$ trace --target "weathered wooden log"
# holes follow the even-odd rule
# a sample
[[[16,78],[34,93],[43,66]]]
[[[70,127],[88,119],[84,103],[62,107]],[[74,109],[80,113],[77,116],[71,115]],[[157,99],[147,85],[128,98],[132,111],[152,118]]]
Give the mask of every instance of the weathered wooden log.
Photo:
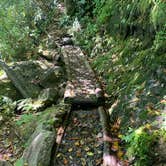
[[[108,119],[108,115],[107,114],[103,108],[104,107],[99,107],[98,110],[100,117],[100,121],[102,126],[103,134],[103,139],[105,137],[109,137],[109,133],[110,135],[109,130]],[[110,152],[110,148],[111,150],[110,145],[111,147],[110,142],[106,141],[104,141],[104,148],[103,152],[104,150],[104,155],[110,155],[111,151]]]
[[[109,128],[108,118],[109,116],[107,112],[102,108],[104,107],[99,107],[98,110],[100,117],[100,121],[102,126],[103,134],[104,147],[103,152],[103,165],[106,166],[120,166],[117,160],[116,156],[111,150],[111,141],[113,142],[112,138],[110,137]]]

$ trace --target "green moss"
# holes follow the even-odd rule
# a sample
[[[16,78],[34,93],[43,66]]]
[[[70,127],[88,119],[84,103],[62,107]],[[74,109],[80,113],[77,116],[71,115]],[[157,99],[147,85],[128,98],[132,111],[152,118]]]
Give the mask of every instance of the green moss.
[[[21,96],[20,93],[19,93],[11,82],[12,81],[6,80],[2,80],[4,81],[0,81],[0,95],[9,97],[10,98],[14,100],[20,99]]]
[[[30,113],[22,114],[18,120],[16,121],[16,125],[24,141],[26,142],[31,134],[32,134],[37,126],[42,123],[46,127],[52,128],[55,127],[59,126],[65,113],[69,110],[70,110],[70,105],[64,104],[63,102],[57,105],[54,105],[48,108],[41,112],[35,113]]]

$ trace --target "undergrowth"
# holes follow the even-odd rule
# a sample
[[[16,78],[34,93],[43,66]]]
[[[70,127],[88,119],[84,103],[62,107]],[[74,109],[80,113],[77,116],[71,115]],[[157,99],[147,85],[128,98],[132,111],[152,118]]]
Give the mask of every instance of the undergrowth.
[[[106,90],[107,104],[111,106],[114,102],[119,101],[110,118],[110,122],[112,122],[116,119],[120,119],[121,123],[120,131],[124,137],[124,141],[127,152],[125,156],[135,165],[140,166],[145,166],[152,165],[155,158],[152,154],[155,145],[154,143],[161,132],[155,132],[160,129],[165,132],[166,127],[163,122],[157,120],[160,119],[165,119],[165,83],[166,79],[165,75],[166,49],[166,5],[165,1],[159,0],[129,0],[125,1],[105,0],[100,1],[95,0],[91,9],[92,15],[85,16],[79,20],[82,25],[82,30],[75,36],[77,40],[76,41],[84,50],[89,57],[92,67],[103,81],[103,86]],[[147,124],[151,126],[151,128],[147,129]],[[77,13],[77,18],[80,13]],[[129,127],[133,130],[128,130]],[[87,11],[86,7],[84,10]]]

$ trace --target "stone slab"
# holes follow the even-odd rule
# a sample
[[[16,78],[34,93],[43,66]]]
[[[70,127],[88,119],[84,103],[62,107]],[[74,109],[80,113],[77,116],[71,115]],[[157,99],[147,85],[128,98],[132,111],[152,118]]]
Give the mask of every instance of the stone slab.
[[[64,99],[66,103],[82,104],[86,103],[91,104],[97,104],[103,98],[102,91],[99,85],[94,73],[89,64],[87,58],[83,53],[79,47],[70,45],[66,45],[62,47],[62,52],[68,76],[68,80],[64,96]]]

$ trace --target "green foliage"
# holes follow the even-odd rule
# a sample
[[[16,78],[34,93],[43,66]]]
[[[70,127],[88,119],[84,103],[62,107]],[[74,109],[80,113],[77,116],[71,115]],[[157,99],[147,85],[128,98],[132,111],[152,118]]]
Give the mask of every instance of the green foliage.
[[[76,4],[75,9],[76,7],[76,11],[75,15],[80,19],[82,17],[89,16],[87,17],[92,17],[93,15],[93,9],[95,2],[88,0],[77,0],[79,1],[75,2]]]
[[[0,75],[1,77],[4,73],[4,71],[2,70],[0,70]]]
[[[24,166],[24,163],[23,158],[19,158],[21,159],[18,159],[14,165],[15,166]]]
[[[0,96],[0,123],[9,119],[12,118],[13,114],[14,116],[15,103],[13,103],[11,99],[7,97],[3,96]]]
[[[22,110],[20,111],[29,112],[27,113],[37,111],[43,106],[43,101],[41,100],[37,100],[36,98],[36,100],[29,98],[25,99],[19,100],[17,102],[17,110]]]
[[[134,166],[151,165],[152,160],[151,157],[152,145],[154,141],[156,138],[155,134],[149,133],[146,128],[147,127],[141,127],[135,130],[134,130],[130,128],[130,129],[125,137],[124,135],[122,139],[128,144],[127,153],[128,158],[133,160],[133,156],[136,162],[135,162]]]
[[[97,8],[97,22],[99,27],[101,27],[101,24],[113,35],[120,33],[123,35],[129,35],[134,33],[138,33],[139,30],[141,33],[146,33],[143,35],[147,35],[147,33],[151,33],[152,35],[154,29],[159,30],[163,27],[166,21],[166,14],[165,12],[166,6],[165,2],[161,1],[162,0],[157,1],[147,0],[136,0],[132,2],[131,0],[126,1],[120,0],[121,1],[110,0],[106,0],[105,3]]]
[[[3,57],[0,58],[7,59],[8,59],[12,56],[10,55],[15,55],[20,52],[22,52],[22,54],[24,54],[27,47],[30,48],[30,46],[29,27],[25,25],[26,18],[26,14],[24,9],[24,5],[26,6],[27,1],[18,1],[17,6],[13,1],[11,4],[11,1],[5,1],[2,3],[1,1],[0,12],[1,10],[0,17],[0,43],[1,41],[0,50]]]
[[[94,69],[103,81],[103,85],[108,95],[108,104],[112,104],[115,100],[119,101],[110,118],[111,122],[115,119],[121,119],[121,133],[123,134],[127,132],[124,138],[126,144],[124,145],[128,148],[127,157],[135,160],[133,161],[133,165],[141,166],[146,165],[151,165],[151,153],[154,139],[156,138],[156,131],[147,129],[147,126],[141,126],[147,123],[157,123],[160,129],[163,125],[155,120],[161,115],[164,109],[160,101],[164,100],[165,90],[165,78],[166,36],[166,5],[165,1],[159,0],[122,0],[118,1],[114,0],[94,0],[93,11],[93,17],[85,17],[80,20],[84,28],[77,36],[77,42],[83,47],[90,57]],[[132,131],[127,131],[128,126],[132,128]],[[165,135],[161,134],[161,138]]]
[[[76,38],[78,42],[78,44],[82,46],[87,53],[90,53],[94,45],[93,46],[93,39],[94,35],[97,31],[97,28],[95,24],[89,22],[87,25],[87,28],[79,33],[77,35],[76,33]],[[92,40],[90,40],[91,38]]]
[[[163,29],[158,32],[157,33],[155,37],[154,44],[154,48],[156,52],[165,53],[166,51],[166,46],[165,48],[166,42],[166,23],[163,28]]]
[[[34,119],[34,115],[32,114],[25,114],[21,115],[21,117],[18,121],[17,119],[16,125],[21,126],[23,124],[25,124],[32,121]]]
[[[64,14],[60,19],[60,26],[66,26],[70,24],[71,24],[70,17],[68,15]]]
[[[154,25],[155,29],[159,29],[158,28],[160,29],[165,25],[166,21],[166,13],[165,11],[166,7],[166,3],[164,1],[160,1],[160,0],[158,1],[154,1],[154,3],[153,7],[151,11],[151,19]]]
[[[52,0],[46,2],[42,1],[28,0],[20,1],[22,0],[16,1],[9,1],[5,0],[4,2],[0,1],[0,48],[1,58],[8,60],[19,59],[23,60],[23,59],[27,58],[27,53],[35,51],[35,47],[39,44],[39,37],[41,34],[45,32],[48,25],[52,19],[55,12],[54,11],[54,6]]]

